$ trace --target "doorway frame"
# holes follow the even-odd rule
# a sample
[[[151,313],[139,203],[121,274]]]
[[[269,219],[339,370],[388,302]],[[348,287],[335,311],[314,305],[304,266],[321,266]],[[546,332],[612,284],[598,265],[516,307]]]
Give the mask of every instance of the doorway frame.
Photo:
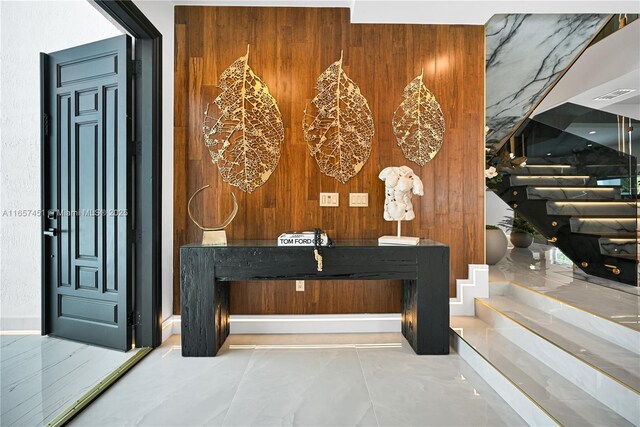
[[[131,236],[135,246],[132,280],[135,313],[131,322],[134,326],[135,347],[158,347],[162,341],[161,233],[162,161],[162,35],[151,22],[131,0],[87,0],[97,9],[134,39],[135,63],[135,89],[134,93],[135,117],[132,130],[134,159],[134,229]],[[42,336],[50,333],[49,314],[49,303],[50,297],[46,281],[45,246],[42,250]],[[41,121],[41,171],[44,171],[46,160],[44,156],[46,122]],[[44,82],[41,80],[41,112],[45,113],[47,95],[44,90]],[[44,207],[44,191],[42,191],[42,206]],[[41,60],[41,68],[47,65]],[[41,172],[41,183],[45,177]],[[44,228],[44,215],[41,223]]]

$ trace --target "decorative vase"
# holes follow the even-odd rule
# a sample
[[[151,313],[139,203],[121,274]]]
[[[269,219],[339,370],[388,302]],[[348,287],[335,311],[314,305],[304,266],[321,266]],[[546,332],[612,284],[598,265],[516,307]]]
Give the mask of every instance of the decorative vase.
[[[531,233],[524,232],[520,231],[512,231],[510,235],[510,240],[512,244],[516,247],[521,248],[528,248],[533,243],[534,237]]]
[[[490,265],[495,265],[506,255],[508,244],[507,238],[503,231],[499,229],[486,230],[486,262]]]

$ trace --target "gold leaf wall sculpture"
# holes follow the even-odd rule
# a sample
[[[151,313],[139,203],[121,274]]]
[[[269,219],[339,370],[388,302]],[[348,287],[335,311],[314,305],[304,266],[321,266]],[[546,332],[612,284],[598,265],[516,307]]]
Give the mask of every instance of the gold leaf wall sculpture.
[[[209,115],[209,104],[205,110],[203,128],[205,144],[209,149],[213,164],[216,164],[224,181],[250,193],[267,181],[277,166],[280,156],[284,135],[282,118],[276,102],[265,83],[255,74],[248,64],[249,46],[247,46],[247,53],[234,62],[221,74],[219,87],[223,92],[213,101],[219,109],[219,114],[215,117]]]
[[[423,166],[435,157],[442,145],[445,129],[445,121],[440,106],[435,97],[426,87],[423,82],[423,70],[420,75],[411,81],[405,88],[403,92],[404,99],[394,113],[392,123],[394,133],[398,143],[407,159]]]
[[[371,152],[371,143],[374,133],[374,124],[371,111],[367,101],[361,93],[358,85],[349,78],[344,71],[342,65],[343,57],[342,52],[340,59],[331,65],[318,77],[316,87],[318,93],[312,101],[317,113],[313,116],[307,113],[308,106],[304,109],[303,132],[311,154],[315,159],[321,171],[343,183],[347,181],[358,173],[366,162]]]

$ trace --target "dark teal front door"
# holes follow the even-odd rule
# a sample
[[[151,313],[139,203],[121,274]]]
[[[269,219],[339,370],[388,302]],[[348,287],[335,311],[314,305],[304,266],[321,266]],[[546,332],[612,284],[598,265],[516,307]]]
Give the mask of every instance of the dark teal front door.
[[[48,54],[42,54],[42,75],[43,145],[42,149],[43,253],[43,332],[56,336],[126,351],[132,347],[132,265],[132,150],[130,118],[131,106],[131,39],[125,35]]]

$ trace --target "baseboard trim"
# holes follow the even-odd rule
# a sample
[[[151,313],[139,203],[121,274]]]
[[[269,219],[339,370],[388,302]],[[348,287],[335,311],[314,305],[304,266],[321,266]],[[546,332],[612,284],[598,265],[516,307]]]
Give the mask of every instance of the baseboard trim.
[[[396,333],[401,332],[401,313],[383,313],[381,314],[334,314],[312,315],[230,315],[230,334],[294,334],[331,333]],[[166,340],[173,334],[180,335],[181,320],[179,315],[173,315],[163,322],[162,331],[162,341]]]
[[[16,318],[10,317],[12,318],[4,318],[0,319],[0,333],[7,335],[12,334],[31,335],[29,334],[39,335],[41,331],[41,321],[40,317],[30,317]]]

